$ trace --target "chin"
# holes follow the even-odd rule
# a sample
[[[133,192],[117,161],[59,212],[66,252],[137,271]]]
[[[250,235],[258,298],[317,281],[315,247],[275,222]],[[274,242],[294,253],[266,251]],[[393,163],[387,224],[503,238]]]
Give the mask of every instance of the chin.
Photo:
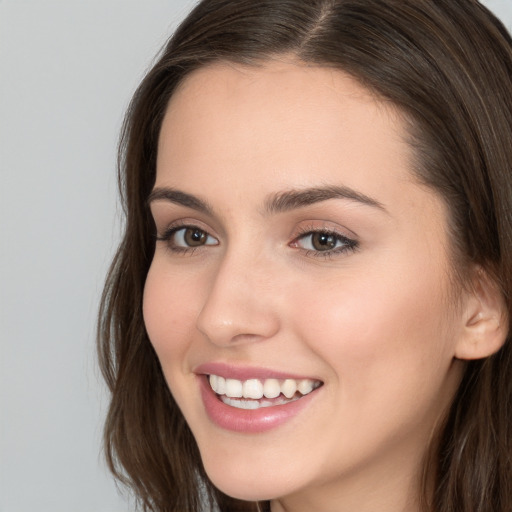
[[[205,463],[205,469],[208,476],[215,487],[225,494],[234,498],[246,501],[262,501],[274,499],[289,494],[292,490],[293,485],[291,481],[283,476],[278,476],[272,471],[268,472],[251,465],[250,462],[242,468],[237,467],[232,464],[221,464],[211,468]]]

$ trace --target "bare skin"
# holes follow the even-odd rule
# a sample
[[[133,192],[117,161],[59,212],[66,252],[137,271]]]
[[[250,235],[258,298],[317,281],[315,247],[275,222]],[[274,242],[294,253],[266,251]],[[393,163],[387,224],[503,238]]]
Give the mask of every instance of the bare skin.
[[[422,458],[435,425],[450,402],[460,380],[463,363],[456,359],[457,351],[467,341],[468,299],[456,312],[449,302],[454,292],[450,277],[449,239],[443,202],[434,192],[417,184],[410,170],[410,152],[399,115],[342,72],[277,60],[255,68],[219,64],[192,73],[173,97],[164,120],[160,138],[154,199],[151,204],[159,239],[145,288],[144,313],[147,329],[170,388],[194,434],[209,478],[225,493],[246,500],[272,500],[272,512],[412,512],[419,509],[416,500]],[[323,383],[300,412],[278,427],[259,433],[234,432],[218,426],[205,411],[196,368],[211,361],[288,372],[317,380]]]

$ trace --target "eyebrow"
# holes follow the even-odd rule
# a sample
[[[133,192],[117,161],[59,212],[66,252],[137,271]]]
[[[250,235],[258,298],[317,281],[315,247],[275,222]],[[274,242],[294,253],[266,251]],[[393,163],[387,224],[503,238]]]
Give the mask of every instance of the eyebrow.
[[[345,186],[338,186],[330,185],[328,186],[286,191],[270,195],[266,200],[264,206],[264,214],[271,214],[281,213],[309,206],[316,203],[332,199],[346,199],[358,202],[364,205],[376,208],[385,212],[387,211],[380,202],[373,198],[362,193]],[[208,202],[198,197],[176,189],[167,187],[155,187],[149,196],[147,201],[148,205],[154,201],[164,200],[189,208],[193,209],[211,216],[214,214],[214,209]]]
[[[164,200],[189,208],[193,209],[211,216],[213,213],[213,209],[208,202],[195,196],[176,189],[165,187],[157,187],[152,190],[147,201],[148,205],[154,201]]]
[[[379,209],[385,212],[387,211],[380,202],[373,198],[362,193],[345,186],[338,186],[330,185],[323,187],[317,187],[298,190],[291,190],[275,194],[269,197],[265,203],[265,211],[270,214],[275,213],[279,213],[305,207],[316,203],[332,199],[346,199],[356,201],[365,205]]]

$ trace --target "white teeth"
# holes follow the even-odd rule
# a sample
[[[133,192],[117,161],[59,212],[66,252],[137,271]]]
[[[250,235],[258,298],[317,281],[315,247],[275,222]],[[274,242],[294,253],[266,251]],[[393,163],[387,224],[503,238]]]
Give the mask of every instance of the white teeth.
[[[304,379],[299,382],[297,386],[297,390],[303,395],[310,393],[313,389],[314,384],[312,380]]]
[[[272,407],[277,405],[281,405],[298,400],[300,397],[296,396],[291,399],[289,399],[282,397],[276,401],[264,400],[237,399],[230,398],[224,395],[223,394],[220,398],[224,403],[233,407],[241,409],[256,409],[268,407]]]
[[[281,388],[281,392],[288,398],[290,398],[296,393],[297,389],[297,384],[295,380],[291,379],[286,379],[282,385]]]
[[[250,379],[243,383],[243,398],[260,399],[263,397],[264,392],[262,383],[257,379]]]
[[[226,379],[222,377],[218,376],[216,393],[217,392],[219,394],[225,394],[226,390]]]
[[[263,393],[266,398],[275,398],[279,396],[281,392],[281,390],[279,382],[277,379],[266,379],[263,386]]]
[[[215,375],[210,375],[209,378],[209,382],[212,389],[218,394],[225,394],[226,392],[226,380],[222,377]]]
[[[226,396],[222,396],[222,401],[226,404],[237,408],[244,409],[257,409],[261,407],[260,403],[255,400],[247,400],[241,399],[243,400],[232,399]]]
[[[238,398],[242,397],[243,392],[242,391],[242,382],[238,380],[232,379],[226,379],[225,386],[225,392],[226,396],[234,398]]]
[[[241,381],[236,379],[226,379],[220,376],[210,374],[209,379],[210,386],[216,394],[229,398],[244,398],[250,400],[235,400],[237,403],[242,402],[247,402],[246,406],[238,405],[242,408],[254,408],[251,401],[264,399],[275,399],[282,394],[287,399],[291,399],[295,397],[297,391],[302,395],[308,394],[321,385],[321,382],[309,379],[302,379],[298,381],[294,379],[286,379],[282,381],[272,378],[262,381],[258,379],[249,379],[245,381]],[[276,405],[275,402],[260,402],[258,407]]]

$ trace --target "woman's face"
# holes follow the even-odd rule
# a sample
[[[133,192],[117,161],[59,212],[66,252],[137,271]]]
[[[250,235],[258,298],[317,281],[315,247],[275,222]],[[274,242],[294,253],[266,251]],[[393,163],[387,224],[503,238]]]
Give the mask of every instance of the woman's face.
[[[172,98],[163,122],[159,143],[156,184],[150,199],[159,240],[145,286],[144,315],[148,333],[170,388],[197,441],[205,468],[213,483],[229,495],[249,500],[279,498],[274,509],[287,505],[292,510],[329,510],[342,496],[348,510],[365,510],[373,504],[380,510],[406,508],[407,489],[411,490],[436,421],[450,402],[461,376],[461,363],[454,360],[455,347],[461,335],[462,315],[449,305],[455,293],[449,259],[450,242],[442,200],[432,191],[418,184],[411,173],[412,152],[404,140],[407,135],[398,113],[340,71],[286,62],[272,62],[258,68],[219,63],[190,75]]]

